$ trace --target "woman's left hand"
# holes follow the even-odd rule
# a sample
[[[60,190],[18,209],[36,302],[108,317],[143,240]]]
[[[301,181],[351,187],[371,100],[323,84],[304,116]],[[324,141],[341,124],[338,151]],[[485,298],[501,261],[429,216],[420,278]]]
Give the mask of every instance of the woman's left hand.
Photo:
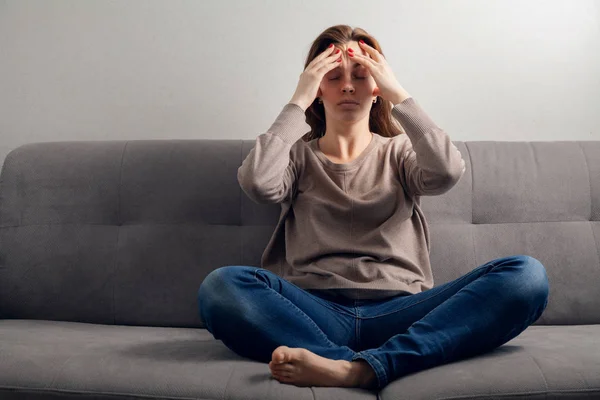
[[[379,95],[385,100],[389,100],[394,104],[401,101],[402,93],[406,93],[396,78],[390,66],[384,56],[374,48],[365,43],[359,42],[359,46],[368,54],[366,56],[353,51],[354,57],[349,57],[367,68],[374,79],[377,86],[374,91],[373,95]]]

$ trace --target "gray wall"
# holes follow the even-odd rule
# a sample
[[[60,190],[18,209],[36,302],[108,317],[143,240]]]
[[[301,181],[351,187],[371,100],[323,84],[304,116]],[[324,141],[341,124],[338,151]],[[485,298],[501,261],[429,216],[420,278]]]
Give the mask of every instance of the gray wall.
[[[294,93],[311,41],[326,27],[342,23],[361,27],[377,37],[400,83],[412,94],[453,140],[537,141],[542,140],[600,140],[600,0],[537,0],[357,1],[221,0],[217,1],[165,0],[0,0],[0,165],[11,149],[28,142],[81,140],[182,139],[253,139],[265,131]]]

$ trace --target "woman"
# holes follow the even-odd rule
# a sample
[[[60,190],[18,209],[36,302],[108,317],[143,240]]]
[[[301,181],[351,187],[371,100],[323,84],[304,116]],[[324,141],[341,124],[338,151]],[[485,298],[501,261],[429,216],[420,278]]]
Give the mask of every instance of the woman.
[[[238,180],[245,194],[257,203],[281,203],[283,213],[262,258],[262,268],[247,266],[224,266],[208,274],[198,292],[199,312],[209,331],[237,354],[268,363],[274,379],[299,386],[359,387],[380,390],[391,381],[407,374],[492,350],[512,339],[540,317],[547,304],[549,286],[544,266],[532,256],[519,255],[492,260],[455,280],[434,288],[429,256],[429,228],[420,206],[420,196],[442,194],[454,187],[466,170],[464,160],[445,132],[435,124],[396,79],[376,40],[363,30],[341,25],[327,29],[314,41],[294,95],[267,132],[258,137],[255,145],[238,170]],[[312,129],[305,134],[305,121]]]

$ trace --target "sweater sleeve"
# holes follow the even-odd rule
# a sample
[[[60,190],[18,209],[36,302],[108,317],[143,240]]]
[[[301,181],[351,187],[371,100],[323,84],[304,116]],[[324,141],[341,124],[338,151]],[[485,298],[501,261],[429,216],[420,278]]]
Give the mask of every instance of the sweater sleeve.
[[[289,200],[294,196],[296,189],[297,172],[293,161],[290,156],[290,151],[294,143],[306,134],[306,122],[304,109],[293,103],[288,103],[284,107],[270,128],[264,133],[257,137],[255,145],[244,160],[238,169],[237,178],[241,188],[251,200],[259,204],[272,203],[279,203]]]
[[[444,130],[437,126],[413,98],[410,97],[392,107],[392,116],[401,124],[410,140],[401,150],[399,166],[399,172],[405,188],[411,196],[429,196],[440,195],[450,190],[460,179],[465,171],[465,163],[460,152],[454,145]]]

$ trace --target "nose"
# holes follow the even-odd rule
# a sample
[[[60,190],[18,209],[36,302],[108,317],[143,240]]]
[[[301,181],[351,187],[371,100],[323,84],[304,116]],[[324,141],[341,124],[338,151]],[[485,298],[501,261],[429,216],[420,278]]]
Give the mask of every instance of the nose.
[[[346,72],[342,72],[340,79],[345,82],[342,86],[342,92],[345,93],[353,93],[355,90],[352,84],[352,81],[351,76],[347,76]],[[344,51],[342,64],[344,64],[346,69],[350,68],[351,62],[351,58],[348,56],[346,51]],[[353,74],[350,70],[349,75]],[[338,66],[342,68],[342,65]]]

